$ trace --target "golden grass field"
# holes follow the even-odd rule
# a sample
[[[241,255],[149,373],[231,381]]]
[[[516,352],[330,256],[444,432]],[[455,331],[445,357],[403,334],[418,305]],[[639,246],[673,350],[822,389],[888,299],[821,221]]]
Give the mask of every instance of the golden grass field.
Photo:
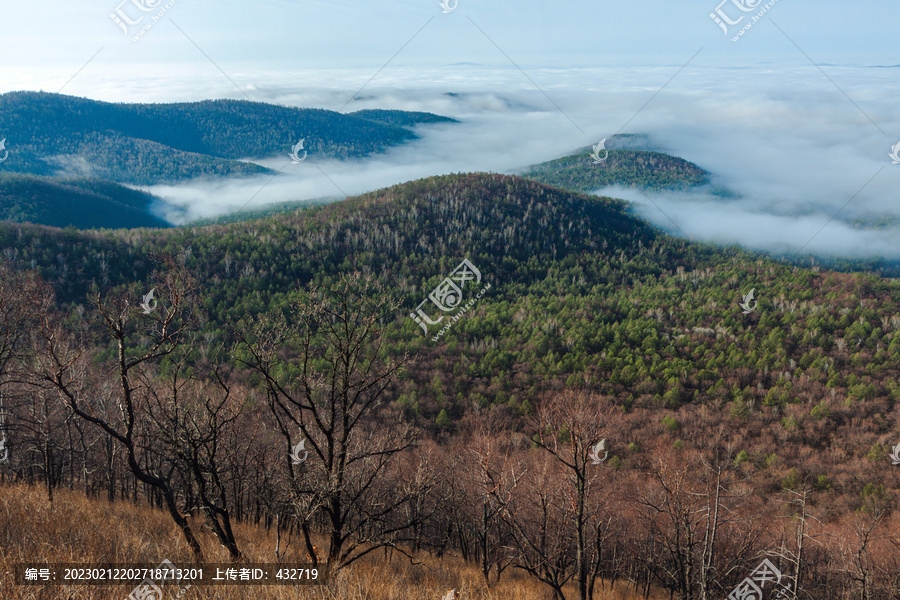
[[[104,500],[91,499],[78,492],[57,489],[50,504],[43,488],[19,484],[0,484],[0,600],[125,600],[134,586],[26,586],[14,584],[13,571],[15,563],[30,561],[54,563],[158,563],[167,558],[181,567],[191,564],[191,555],[178,530],[164,512],[123,502],[111,504]],[[391,555],[377,551],[343,571],[326,584],[311,586],[192,586],[178,600],[208,599],[225,600],[249,599],[298,600],[441,600],[449,589],[456,588],[459,600],[549,600],[552,596],[547,588],[524,573],[507,569],[498,585],[488,588],[477,568],[453,556],[438,558],[426,553],[417,556],[417,565],[398,553]],[[242,549],[250,562],[274,564],[275,533],[262,527],[238,523],[235,532]],[[194,524],[208,562],[228,562],[227,552],[218,546],[211,533],[202,529],[198,520]],[[606,587],[595,593],[595,600],[638,600],[637,596],[623,585],[613,590]],[[295,537],[286,550],[287,560],[304,561],[306,556]],[[577,594],[573,588],[566,598],[572,600]],[[164,598],[175,598],[176,589]],[[282,549],[287,540],[282,533]]]

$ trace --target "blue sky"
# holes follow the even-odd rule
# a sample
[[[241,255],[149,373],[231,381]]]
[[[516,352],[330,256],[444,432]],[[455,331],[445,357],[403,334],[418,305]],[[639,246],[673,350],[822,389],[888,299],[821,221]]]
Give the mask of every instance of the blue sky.
[[[362,1],[358,0],[178,0],[139,42],[130,42],[109,16],[118,6],[135,20],[141,13],[128,0],[86,0],[64,1],[4,0],[0,6],[0,35],[5,53],[0,71],[0,87],[7,90],[17,67],[28,67],[36,84],[55,85],[62,72],[73,76],[100,48],[104,48],[84,71],[96,78],[110,65],[164,64],[174,69],[191,67],[214,69],[210,59],[227,73],[252,69],[370,69],[373,74],[399,52],[387,68],[388,72],[408,66],[436,66],[470,63],[491,66],[511,66],[504,54],[524,69],[547,67],[680,65],[702,47],[696,65],[736,66],[804,61],[803,51],[818,63],[853,65],[900,65],[894,25],[900,21],[900,3],[883,0],[779,0],[753,29],[737,43],[730,42],[709,16],[720,0],[649,0],[459,1],[456,9],[444,15],[437,0]],[[741,15],[728,0],[722,9],[726,14]],[[162,0],[142,0],[152,6]]]

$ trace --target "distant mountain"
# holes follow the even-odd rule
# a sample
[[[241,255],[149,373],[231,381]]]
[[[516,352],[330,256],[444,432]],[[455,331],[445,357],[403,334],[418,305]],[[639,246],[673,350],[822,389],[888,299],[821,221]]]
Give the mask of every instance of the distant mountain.
[[[410,128],[419,123],[455,122],[451,119],[428,113],[405,113],[401,111],[363,111],[349,115],[321,109],[300,109],[249,101],[225,100],[167,104],[137,104],[111,103],[42,92],[14,92],[0,95],[0,138],[7,138],[8,159],[0,165],[0,171],[99,178],[122,183],[145,185],[177,182],[205,176],[234,176],[271,172],[261,166],[240,161],[246,157],[261,158],[286,153],[302,138],[309,157],[349,158],[369,155],[417,138]]]
[[[529,167],[521,173],[523,177],[572,191],[591,193],[601,188],[612,185],[632,186],[652,190],[678,190],[709,184],[709,174],[697,165],[680,158],[659,152],[647,150],[625,149],[647,147],[649,143],[645,136],[615,136],[605,145],[607,150],[599,150],[598,155],[603,161],[597,164],[592,157],[592,147],[585,147],[570,155]]]
[[[0,220],[36,223],[55,227],[98,228],[137,228],[141,227],[164,228],[171,226],[165,221],[151,214],[150,209],[157,200],[154,196],[106,181],[82,179],[78,180],[60,180],[28,175],[0,173]]]
[[[396,127],[408,128],[423,124],[457,122],[456,120],[426,112],[414,112],[395,110],[388,110],[370,109],[353,112],[349,114],[352,116],[370,120]]]

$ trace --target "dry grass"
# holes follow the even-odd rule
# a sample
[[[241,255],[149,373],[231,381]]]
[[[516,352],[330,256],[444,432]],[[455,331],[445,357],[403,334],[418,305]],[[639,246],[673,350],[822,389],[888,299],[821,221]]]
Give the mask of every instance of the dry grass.
[[[12,571],[15,563],[31,561],[67,563],[160,563],[165,557],[182,566],[191,563],[191,555],[179,532],[163,512],[126,503],[111,504],[65,490],[57,491],[52,505],[41,488],[23,485],[0,485],[0,599],[5,600],[125,600],[133,586],[100,586],[38,587],[13,585]],[[498,585],[487,589],[478,570],[455,557],[437,558],[427,554],[419,556],[416,564],[396,553],[392,556],[379,551],[345,570],[326,585],[297,587],[277,586],[193,586],[179,600],[209,599],[224,600],[248,599],[301,600],[441,600],[448,589],[457,588],[461,600],[545,600],[551,597],[546,588],[520,572],[507,571]],[[238,524],[235,532],[242,549],[251,562],[274,562],[275,533],[253,525]],[[208,562],[228,562],[227,554],[207,531],[197,531]],[[615,590],[603,589],[594,600],[637,600],[638,596],[622,587]],[[305,557],[296,539],[287,547],[288,559],[301,562]],[[576,595],[573,589],[567,596],[572,599]]]

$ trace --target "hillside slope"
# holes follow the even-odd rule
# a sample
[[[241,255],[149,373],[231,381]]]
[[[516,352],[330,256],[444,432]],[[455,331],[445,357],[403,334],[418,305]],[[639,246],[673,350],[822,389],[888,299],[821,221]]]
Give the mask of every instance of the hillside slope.
[[[845,274],[787,265],[760,255],[674,239],[630,215],[624,202],[570,193],[520,178],[491,174],[434,176],[328,205],[235,224],[161,230],[79,232],[24,225],[0,224],[0,254],[24,267],[33,265],[66,302],[83,302],[89,293],[130,285],[136,301],[153,285],[151,252],[174,254],[196,274],[210,340],[226,349],[242,319],[287,306],[299,284],[333,281],[341,272],[362,271],[372,274],[403,302],[387,322],[387,354],[415,356],[389,395],[412,421],[438,435],[450,434],[482,410],[507,416],[514,429],[545,399],[566,389],[589,390],[609,397],[629,420],[629,428],[616,434],[616,464],[626,469],[643,463],[640,448],[705,448],[711,431],[726,431],[730,452],[740,456],[742,472],[754,475],[757,494],[815,481],[829,515],[858,509],[867,485],[882,485],[900,408],[900,282],[862,273]],[[446,334],[424,333],[409,315],[467,257],[491,287]],[[740,305],[751,289],[755,292],[748,311]],[[464,301],[472,300],[474,291],[466,287]]]
[[[0,482],[0,561],[9,566],[24,562],[96,564],[159,564],[166,559],[185,568],[192,565],[192,556],[163,510],[149,508],[139,500],[112,503],[63,488],[55,491],[54,501],[48,503],[44,489],[20,483]],[[399,553],[392,557],[377,552],[341,575],[340,579],[317,586],[230,585],[214,586],[189,586],[185,598],[196,600],[242,600],[249,598],[312,600],[321,598],[324,591],[337,600],[368,600],[374,593],[380,598],[414,598],[428,589],[431,597],[440,598],[448,588],[457,587],[472,597],[511,598],[518,600],[541,600],[546,596],[542,586],[524,574],[510,571],[499,584],[489,590],[476,566],[458,557],[419,551],[414,564]],[[0,586],[4,600],[27,600],[37,598],[89,598],[93,600],[121,600],[130,594],[136,582],[117,585],[77,585],[78,592],[66,591],[66,595],[60,595],[60,586],[17,586],[10,568],[0,571]],[[235,533],[250,561],[254,563],[275,563],[276,535],[274,529],[259,523],[235,523]],[[210,562],[228,563],[228,556],[199,519],[191,518],[200,542],[208,553]],[[286,535],[282,531],[281,560],[288,564],[307,563],[305,551],[298,543],[285,542]],[[620,583],[621,600],[639,600]],[[654,589],[653,600],[666,597]],[[174,598],[180,586],[164,598]]]
[[[422,359],[401,389],[401,399],[418,419],[433,420],[443,409],[452,419],[461,418],[472,404],[503,405],[524,413],[550,389],[587,386],[614,396],[627,405],[651,407],[735,403],[737,413],[773,409],[772,418],[791,405],[814,407],[827,391],[837,415],[840,402],[879,400],[892,406],[900,397],[900,284],[865,274],[849,275],[785,265],[761,255],[671,238],[629,214],[622,201],[574,194],[515,177],[485,174],[434,177],[388,188],[334,204],[271,216],[258,221],[160,231],[90,233],[56,232],[37,227],[10,225],[0,227],[0,245],[56,283],[63,298],[82,298],[108,276],[110,285],[146,282],[153,265],[147,257],[152,251],[181,255],[198,276],[212,328],[227,336],[228,327],[242,318],[285,303],[299,283],[330,280],[338,273],[364,269],[377,277],[404,301],[394,322],[397,349],[409,345]],[[493,288],[449,333],[434,342],[408,315],[466,257]],[[758,305],[746,315],[738,303],[753,288]]]
[[[454,122],[447,118],[425,113],[404,113],[400,111],[373,111],[369,114],[357,116],[319,109],[300,109],[246,101],[226,100],[165,104],[116,104],[56,94],[32,92],[13,92],[0,95],[0,131],[5,132],[10,157],[2,166],[3,170],[41,175],[61,174],[100,177],[123,183],[143,185],[181,181],[203,176],[247,175],[268,172],[265,168],[238,160],[247,157],[265,157],[289,152],[299,139],[305,138],[304,148],[310,155],[341,159],[369,155],[416,138],[410,127],[418,123]]]
[[[0,220],[37,223],[53,227],[100,228],[134,228],[143,227],[164,228],[169,227],[169,223],[149,213],[151,206],[157,199],[148,194],[105,181],[80,179],[70,180],[57,180],[36,176],[0,173]]]
[[[589,193],[609,185],[633,186],[651,190],[675,190],[704,185],[709,182],[709,174],[696,165],[680,158],[659,152],[643,150],[617,149],[610,143],[608,153],[602,150],[597,154],[603,160],[599,163],[594,163],[591,146],[584,148],[570,155],[529,167],[521,175],[526,178],[573,191]]]

